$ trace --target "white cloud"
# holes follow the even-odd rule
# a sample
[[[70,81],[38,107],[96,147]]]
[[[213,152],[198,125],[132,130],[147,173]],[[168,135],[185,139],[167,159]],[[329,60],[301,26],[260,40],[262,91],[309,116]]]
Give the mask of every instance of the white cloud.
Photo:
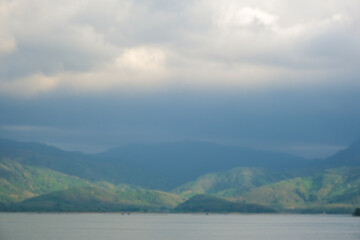
[[[342,1],[338,0],[323,1],[247,0],[240,1],[230,0],[201,0],[185,3],[132,0],[82,0],[78,1],[14,0],[2,2],[0,6],[0,65],[0,78],[1,94],[10,94],[20,96],[35,96],[39,93],[57,90],[93,92],[139,90],[182,85],[193,87],[228,87],[233,88],[264,87],[292,82],[308,84],[312,81],[316,83],[345,74],[349,77],[358,75],[357,67],[345,63],[360,59],[360,52],[358,48],[359,30],[355,30],[360,22],[355,9],[360,9],[360,3],[355,0]],[[334,51],[336,44],[343,44],[340,51]]]
[[[165,60],[165,55],[163,50],[159,49],[150,48],[144,47],[138,47],[136,48],[125,49],[123,55],[116,59],[117,65],[118,63],[119,68],[126,68],[131,69],[135,72],[156,72],[161,71],[164,66]]]
[[[133,48],[125,49],[122,54],[110,62],[97,67],[91,71],[83,72],[67,72],[56,75],[57,79],[59,79],[59,87],[65,88],[69,88],[77,92],[90,91],[90,92],[115,91],[122,91],[135,90],[142,91],[161,87],[169,76],[169,72],[166,68],[166,52],[160,49],[146,46],[140,46]]]
[[[31,97],[36,96],[41,93],[50,91],[56,88],[59,82],[58,78],[50,76],[45,76],[42,74],[35,74],[28,77],[23,78],[12,81],[0,81],[0,93],[3,95],[13,95],[21,97]]]
[[[261,24],[265,26],[271,26],[275,24],[278,17],[274,15],[257,8],[246,7],[238,9],[232,7],[234,6],[227,6],[220,8],[218,15],[216,22],[221,26],[225,26],[230,25],[235,26],[239,26],[256,25]]]
[[[16,48],[16,43],[15,39],[10,30],[8,24],[8,19],[9,3],[5,1],[1,2],[0,3],[0,56],[3,54],[13,52]]]

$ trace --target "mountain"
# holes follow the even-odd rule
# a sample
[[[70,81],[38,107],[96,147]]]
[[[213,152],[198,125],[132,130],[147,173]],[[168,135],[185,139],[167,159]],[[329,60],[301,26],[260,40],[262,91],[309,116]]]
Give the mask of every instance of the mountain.
[[[174,194],[153,190],[148,190],[137,187],[124,184],[116,185],[104,181],[98,182],[93,182],[77,177],[71,176],[45,168],[25,165],[7,159],[0,161],[0,210],[5,211],[126,211],[150,211],[172,209],[183,201],[182,197]]]
[[[327,169],[311,177],[301,178],[301,177],[283,180],[278,182],[269,184],[256,188],[250,190],[239,195],[234,199],[241,200],[246,202],[270,206],[277,209],[325,209],[348,208],[348,211],[352,211],[356,205],[360,205],[360,167],[353,168],[347,167],[340,167],[342,168]]]
[[[238,195],[251,189],[271,183],[277,182],[284,179],[288,178],[287,174],[283,172],[279,172],[268,170],[261,168],[252,168],[239,167],[220,172],[206,174],[200,177],[193,181],[187,183],[172,190],[173,193],[179,194],[186,197],[189,197],[200,194],[209,194],[222,197],[228,197],[230,198]]]
[[[6,159],[26,165],[31,166],[43,167],[74,176],[77,176],[90,179],[99,177],[92,169],[95,168],[90,160],[92,156],[77,152],[64,151],[54,147],[39,143],[25,142],[19,142],[0,138],[0,160]]]
[[[107,181],[116,184],[125,183],[133,185],[137,185],[150,188],[162,188],[158,186],[166,185],[167,180],[150,171],[134,168],[124,163],[120,160],[111,162],[103,160],[103,159],[92,154],[86,154],[78,152],[64,151],[54,147],[39,143],[19,142],[0,138],[0,161],[6,160],[19,163],[25,166],[41,167],[72,176],[75,176],[90,181]]]
[[[185,197],[190,197],[199,194],[206,194],[214,196],[223,197],[228,199],[266,206],[282,211],[289,211],[304,212],[308,211],[317,212],[327,211],[328,212],[351,212],[355,207],[360,205],[360,141],[356,141],[346,149],[339,152],[325,159],[317,161],[313,161],[311,165],[293,169],[277,170],[277,171],[261,168],[249,168],[239,167],[228,170],[206,174],[199,177],[195,180],[191,181],[172,190],[172,191]]]
[[[0,160],[0,203],[8,203],[21,201],[25,199],[44,194],[77,186],[81,186],[90,184],[89,182],[83,179],[58,172],[49,169],[36,167],[27,165],[23,165],[17,162],[6,159]]]
[[[248,204],[230,201],[225,199],[212,196],[204,195],[196,195],[191,198],[185,202],[176,207],[174,211],[183,212],[201,212],[224,213],[230,212],[253,213],[271,213],[276,211],[268,207],[264,207],[256,204]]]
[[[97,212],[138,211],[164,211],[168,209],[173,208],[181,202],[181,198],[172,194],[155,191],[150,191],[134,189],[121,189],[111,190],[100,187],[92,186],[84,186],[53,192],[25,200],[21,202],[9,205],[4,209],[7,211],[15,211],[66,212]]]
[[[179,142],[173,143],[128,145],[98,154],[89,154],[65,151],[39,143],[24,143],[0,138],[0,210],[7,211],[126,211],[170,211],[179,205],[176,211],[188,211],[194,206],[194,211],[204,205],[213,207],[212,211],[240,211],[240,205],[250,210],[252,206],[283,211],[306,212],[349,212],[360,205],[360,141],[355,142],[346,149],[328,158],[320,160],[307,160],[289,155],[200,142]],[[216,209],[217,204],[222,207]]]
[[[341,151],[326,159],[325,160],[322,164],[324,164],[328,166],[336,167],[343,166],[360,166],[360,139],[359,139],[353,143],[347,148]]]
[[[260,167],[272,169],[292,169],[308,165],[312,161],[307,161],[302,158],[286,154],[247,149],[238,147],[202,142],[181,142],[154,144],[147,144],[129,145],[114,149],[98,154],[86,154],[78,152],[63,151],[57,148],[37,143],[24,143],[0,138],[0,159],[8,159],[25,165],[42,167],[90,181],[107,181],[116,184],[124,183],[132,185],[136,185],[151,189],[169,190],[194,179],[206,173],[230,169],[238,166],[255,167]]]
[[[317,212],[351,212],[355,207],[360,205],[360,166],[356,167],[342,167],[323,170],[313,175],[304,177],[292,177],[284,172],[274,172],[256,168],[236,168],[221,172],[208,174],[204,175],[193,181],[174,189],[173,192],[185,197],[190,197],[199,194],[205,194],[225,198],[229,200],[238,201],[250,204],[256,204],[269,207],[281,211],[287,211],[304,212],[308,211]]]
[[[149,171],[167,180],[167,186],[163,185],[161,189],[169,190],[170,189],[195,179],[203,174],[225,170],[240,166],[245,167],[262,167],[267,169],[280,170],[297,168],[309,165],[311,161],[308,161],[300,157],[293,156],[288,154],[278,153],[249,149],[233,146],[228,146],[205,142],[196,142],[187,141],[183,142],[179,142],[155,144],[135,144],[121,147],[96,155],[97,158],[101,158],[107,164],[114,164],[120,161],[133,168]]]

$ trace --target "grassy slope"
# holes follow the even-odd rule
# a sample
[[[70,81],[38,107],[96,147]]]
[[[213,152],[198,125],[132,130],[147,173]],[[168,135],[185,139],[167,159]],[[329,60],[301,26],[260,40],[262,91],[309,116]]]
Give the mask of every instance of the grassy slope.
[[[311,177],[287,179],[279,182],[266,185],[253,189],[238,196],[237,200],[243,200],[247,202],[265,205],[274,207],[278,209],[294,209],[299,208],[317,209],[326,208],[349,208],[353,209],[353,207],[360,204],[360,168],[355,168],[341,167],[343,168],[328,169]]]
[[[209,194],[218,196],[223,197],[233,197],[241,193],[260,186],[279,181],[286,178],[286,175],[281,173],[268,171],[260,168],[248,168],[238,167],[225,171],[216,173],[212,173],[204,175],[196,179],[196,180],[183,185],[171,191],[186,197],[191,197],[195,195],[202,194]]]
[[[13,211],[53,211],[75,212],[121,211],[147,211],[164,210],[173,208],[181,202],[181,198],[175,195],[156,191],[151,191],[130,189],[116,188],[115,191],[95,186],[87,186],[72,188],[66,190],[54,192],[25,200],[25,201],[11,205],[6,209]]]
[[[288,177],[286,173],[281,174],[257,168],[235,168],[224,172],[208,174],[200,177],[196,180],[177,188],[172,192],[180,194],[184,197],[191,197],[197,194],[204,193],[252,203],[270,206],[279,209],[303,209],[308,208],[321,209],[334,207],[349,209],[360,205],[360,167],[344,167],[322,170],[330,161],[335,167],[344,165],[359,166],[359,144],[355,144],[331,158],[321,162],[321,168],[314,168],[317,173],[312,172],[299,168],[300,174],[294,175],[302,177]],[[33,155],[33,146],[29,147],[30,155],[26,155],[29,161],[34,162],[40,161],[51,166],[56,163],[63,168],[67,168],[77,174],[77,170],[84,172],[88,180],[68,175],[43,167],[36,167],[36,164],[30,165],[22,159],[1,159],[0,164],[0,203],[17,202],[44,194],[55,201],[69,195],[76,195],[80,198],[87,196],[96,199],[102,199],[101,195],[116,199],[115,203],[130,203],[137,206],[167,207],[173,207],[183,200],[178,196],[158,191],[149,191],[124,185],[115,185],[106,181],[93,183],[90,179],[96,181],[103,178],[100,176],[94,177],[92,170],[80,168],[75,165],[68,166],[58,159],[62,156],[70,162],[78,163],[77,159],[67,158],[69,153],[40,145],[46,149],[40,151],[44,156]],[[107,165],[102,165],[101,172],[116,176],[123,177],[119,172],[128,172],[124,168]],[[36,202],[40,207],[44,198],[39,197],[31,200]],[[60,155],[57,159],[48,158],[54,150],[56,155]],[[97,188],[94,193],[85,187]],[[4,149],[12,154],[16,154],[4,147]],[[134,175],[134,171],[128,171],[129,175]]]
[[[66,189],[72,187],[86,185],[90,183],[77,177],[70,176],[44,168],[28,166],[8,160],[4,160],[0,161],[0,202],[3,203],[17,202],[35,196],[55,191]]]
[[[227,199],[240,201],[267,206],[280,210],[285,209],[289,210],[294,209],[319,209],[337,209],[341,211],[349,211],[360,204],[360,168],[340,167],[342,168],[327,169],[310,176],[300,177],[288,177],[286,173],[272,172],[256,168],[236,168],[223,172],[207,174],[200,177],[194,181],[181,186],[172,191],[185,197],[191,197],[198,194],[208,194],[214,196],[223,197]]]
[[[2,160],[0,163],[0,203],[7,204],[22,202],[12,206],[12,210],[21,210],[45,211],[46,209],[50,211],[100,211],[104,209],[108,211],[113,210],[117,210],[131,207],[132,208],[172,208],[178,205],[183,199],[179,196],[174,194],[153,190],[146,190],[139,187],[133,187],[125,184],[115,185],[104,181],[100,182],[92,182],[76,177],[60,173],[49,169],[36,167],[25,165],[9,160]]]
[[[19,163],[24,166],[40,167],[63,173],[71,176],[75,176],[90,181],[107,181],[115,184],[126,183],[132,185],[137,185],[149,188],[163,189],[167,187],[169,183],[168,179],[163,178],[160,175],[148,170],[130,166],[131,164],[125,163],[120,159],[116,159],[116,161],[108,162],[100,156],[96,156],[92,154],[86,154],[79,152],[64,151],[55,147],[49,146],[44,144],[28,142],[19,142],[6,139],[0,138],[0,160],[7,159],[11,159],[11,161]]]
[[[185,202],[179,205],[175,210],[182,212],[245,212],[250,213],[250,212],[254,213],[267,212],[275,212],[273,209],[254,204],[248,204],[230,201],[225,199],[212,196],[204,195],[196,195],[191,198]]]
[[[258,166],[274,169],[292,168],[307,165],[304,159],[286,154],[258,151],[236,147],[203,142],[180,142],[156,144],[141,144],[125,146],[99,154],[86,154],[78,152],[70,152],[42,144],[27,142],[19,142],[0,138],[0,159],[8,158],[21,164],[45,168],[91,181],[107,181],[116,184],[124,183],[141,186],[147,188],[162,190],[169,190],[209,172],[221,171],[240,166]]]

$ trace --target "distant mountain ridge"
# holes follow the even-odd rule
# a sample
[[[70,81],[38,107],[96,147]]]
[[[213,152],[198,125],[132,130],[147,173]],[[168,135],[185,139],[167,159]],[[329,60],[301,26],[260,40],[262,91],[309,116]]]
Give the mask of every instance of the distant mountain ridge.
[[[253,150],[204,142],[180,142],[156,144],[138,144],[125,146],[97,154],[90,154],[66,151],[39,143],[24,143],[0,138],[0,210],[11,211],[123,211],[127,210],[142,211],[170,211],[183,202],[198,195],[207,196],[195,198],[183,205],[183,212],[190,206],[200,206],[210,201],[214,211],[216,211],[216,203],[221,203],[223,210],[245,211],[254,207],[258,209],[274,209],[278,211],[313,212],[351,212],[355,206],[360,205],[360,140],[356,141],[347,148],[326,159],[318,160],[308,160],[287,154]],[[211,197],[221,197],[216,199]]]
[[[288,154],[256,150],[205,142],[200,142],[185,141],[181,142],[176,142],[156,144],[135,144],[117,148],[95,155],[102,159],[107,163],[113,163],[121,161],[134,168],[141,169],[146,169],[166,178],[169,181],[174,182],[168,189],[174,188],[179,185],[192,180],[203,174],[225,170],[240,166],[247,167],[260,167],[272,169],[288,169],[308,166],[311,161],[295,156]]]
[[[257,204],[270,207],[279,210],[283,210],[299,212],[346,212],[350,213],[354,208],[360,204],[360,141],[358,141],[341,151],[328,158],[319,161],[315,161],[309,166],[303,168],[280,171],[267,170],[262,168],[251,168],[241,167],[219,172],[206,174],[173,190],[174,193],[189,197],[201,194],[209,194],[220,197],[225,197],[234,201],[243,201],[247,203]]]
[[[343,165],[350,166],[359,166],[360,164],[360,139],[358,139],[358,140],[354,142],[347,148],[338,152],[335,154],[331,156],[326,159],[326,164],[334,166],[345,166]]]
[[[115,183],[125,183],[147,187],[154,188],[164,182],[167,182],[163,179],[160,179],[152,173],[145,172],[140,169],[136,169],[124,164],[120,160],[110,165],[106,163],[92,154],[87,154],[79,152],[66,151],[50,146],[44,144],[28,142],[24,143],[0,138],[0,161],[4,159],[10,159],[15,162],[30,166],[46,168],[72,176],[79,177],[91,181],[107,181]],[[147,185],[148,181],[147,180],[151,178],[152,182]]]
[[[23,164],[34,166],[44,167],[70,175],[80,177],[92,181],[104,180],[114,183],[126,183],[154,189],[169,190],[194,179],[206,173],[230,169],[238,166],[259,167],[274,169],[283,169],[300,167],[308,165],[309,161],[293,155],[255,150],[204,142],[180,142],[156,144],[146,144],[130,145],[114,149],[98,154],[86,154],[78,152],[63,151],[57,148],[37,143],[24,143],[0,138],[0,158],[9,158]]]

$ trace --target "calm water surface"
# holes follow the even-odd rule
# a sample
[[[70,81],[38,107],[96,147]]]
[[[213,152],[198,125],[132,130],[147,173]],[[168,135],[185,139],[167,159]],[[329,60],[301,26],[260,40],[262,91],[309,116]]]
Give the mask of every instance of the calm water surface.
[[[119,240],[205,240],[233,240],[237,239],[252,240],[333,240],[360,240],[360,218],[343,215],[253,215],[225,215],[159,214],[133,214],[129,215],[113,214],[36,214],[11,213],[0,213],[0,240]]]

